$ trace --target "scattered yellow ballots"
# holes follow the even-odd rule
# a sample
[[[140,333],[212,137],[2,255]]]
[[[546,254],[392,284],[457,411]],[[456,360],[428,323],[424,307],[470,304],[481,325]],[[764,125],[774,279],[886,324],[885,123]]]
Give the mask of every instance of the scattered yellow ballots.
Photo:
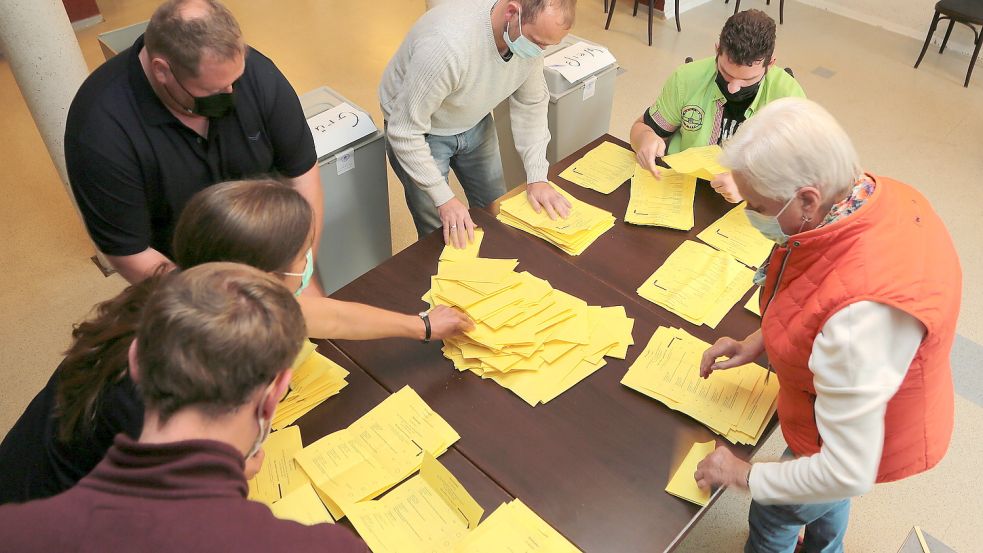
[[[474,240],[467,243],[465,247],[460,249],[455,248],[451,245],[447,245],[443,250],[439,259],[442,261],[452,261],[462,259],[471,259],[477,257],[478,252],[484,236],[484,231],[477,227],[474,231]]]
[[[345,515],[349,506],[357,502],[375,498],[419,469],[424,452],[438,457],[459,439],[459,435],[408,386],[390,396],[347,428],[331,434],[307,446],[297,453],[295,459],[312,483],[334,518],[338,519]]]
[[[621,381],[624,385],[661,402],[671,409],[685,413],[733,443],[755,445],[760,438],[775,409],[778,390],[778,379],[767,379],[767,369],[755,364],[715,371],[706,379],[700,378],[699,371],[702,355],[710,345],[680,329],[660,327],[653,335],[649,343]]]
[[[302,449],[302,443],[300,429],[295,426],[290,426],[279,431],[273,432],[266,441],[263,446],[265,457],[263,464],[259,472],[248,483],[249,491],[248,498],[268,505],[272,505],[291,492],[309,482],[307,477],[294,461],[294,455]]]
[[[270,506],[272,512],[278,519],[291,520],[307,525],[311,525],[323,523],[334,523],[334,520],[310,483],[307,482]]]
[[[698,463],[715,450],[715,442],[712,440],[708,442],[693,444],[683,461],[667,484],[665,491],[670,494],[704,507],[710,499],[710,489],[705,490],[698,487],[694,476]]]
[[[614,226],[615,218],[611,213],[581,201],[551,183],[552,187],[569,201],[572,207],[567,218],[551,219],[545,209],[537,214],[524,194],[518,194],[502,202],[497,219],[505,224],[542,238],[570,255],[579,255],[602,234]]]
[[[719,164],[718,159],[723,150],[717,144],[703,147],[693,147],[678,153],[664,156],[663,161],[678,172],[711,181],[716,175],[729,172],[729,169]]]
[[[273,430],[279,430],[293,423],[299,418],[330,397],[339,393],[347,384],[348,371],[314,350],[316,346],[308,340],[294,363],[294,374],[290,384],[290,390],[280,403],[273,417],[272,426]]]
[[[760,307],[760,288],[756,288],[749,301],[745,304],[745,308],[760,317],[761,316]]]
[[[744,212],[747,202],[742,202],[697,235],[700,240],[719,250],[730,254],[742,263],[750,267],[758,267],[765,261],[775,244],[764,236],[750,224]]]
[[[634,153],[622,147],[610,142],[603,142],[571,165],[559,175],[563,179],[587,188],[606,194],[613,192],[636,173],[636,163]]]
[[[632,177],[630,198],[625,217],[625,222],[638,225],[658,226],[687,231],[694,227],[694,202],[696,178],[670,169],[662,170],[659,178],[639,166]]]
[[[624,358],[633,340],[631,335],[634,323],[622,306],[604,307],[589,306],[582,300],[552,287],[549,283],[526,272],[515,273],[516,260],[475,258],[439,262],[437,274],[431,280],[432,287],[422,298],[430,304],[452,306],[466,313],[475,323],[475,328],[459,337],[444,339],[443,353],[461,371],[468,370],[484,378],[491,379],[511,390],[532,406],[548,402],[605,365],[604,356]]]
[[[754,272],[737,261],[731,255],[687,239],[669,257],[637,290],[640,296],[678,315],[689,322],[697,325],[704,324],[713,329],[753,285]]]
[[[425,454],[419,473],[378,500],[361,502],[349,507],[348,518],[374,553],[498,553],[504,551],[512,553],[555,553],[578,552],[576,548],[517,499],[502,505],[479,525],[483,510],[454,476],[439,461]]]

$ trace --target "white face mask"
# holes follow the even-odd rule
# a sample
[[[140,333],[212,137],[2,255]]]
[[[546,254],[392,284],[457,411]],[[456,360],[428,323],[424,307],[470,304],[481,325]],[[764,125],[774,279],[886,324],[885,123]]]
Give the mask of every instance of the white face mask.
[[[750,209],[745,206],[745,213],[751,225],[757,229],[764,236],[782,246],[786,244],[789,238],[782,228],[778,218],[792,202],[796,196],[792,196],[775,216],[767,216]]]
[[[258,405],[256,416],[259,427],[259,433],[252,447],[244,457],[248,460],[258,453],[271,431],[272,421],[263,417],[262,412],[267,397],[265,394]]]

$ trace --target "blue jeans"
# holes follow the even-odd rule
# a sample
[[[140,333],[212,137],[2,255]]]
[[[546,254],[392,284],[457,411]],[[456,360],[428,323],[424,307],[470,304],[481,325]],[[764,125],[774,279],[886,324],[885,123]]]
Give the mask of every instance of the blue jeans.
[[[849,517],[850,499],[828,503],[793,505],[764,505],[752,500],[749,512],[749,536],[745,546],[745,553],[791,553],[795,550],[800,530],[805,525],[804,550],[809,553],[841,553]],[[792,457],[790,449],[784,456]]]
[[[486,207],[506,192],[498,141],[492,116],[488,114],[474,127],[460,134],[450,136],[424,135],[437,167],[446,180],[451,168],[461,183],[470,207]],[[387,141],[386,146],[388,157],[395,173],[403,185],[407,203],[420,239],[442,226],[437,209],[429,195],[416,184],[403,168]]]

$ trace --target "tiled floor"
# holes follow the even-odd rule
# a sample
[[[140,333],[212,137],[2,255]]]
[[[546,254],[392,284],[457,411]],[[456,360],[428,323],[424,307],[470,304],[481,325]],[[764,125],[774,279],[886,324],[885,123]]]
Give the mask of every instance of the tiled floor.
[[[983,291],[970,285],[983,281],[983,250],[975,240],[983,191],[979,183],[983,168],[983,73],[966,90],[961,86],[968,58],[949,52],[942,57],[930,52],[918,70],[911,69],[920,43],[789,0],[777,50],[780,65],[792,67],[807,93],[834,113],[851,134],[868,169],[904,180],[922,189],[946,221],[960,251],[964,273],[964,300],[956,352],[958,398],[955,436],[948,456],[935,471],[899,483],[881,486],[855,502],[847,544],[848,551],[895,552],[915,523],[960,551],[980,550],[976,539],[983,485],[975,465],[982,456],[983,414],[980,372],[983,350]],[[4,168],[0,222],[0,367],[0,432],[5,432],[58,363],[72,327],[94,303],[112,296],[123,286],[119,277],[104,278],[90,262],[91,249],[53,168],[7,65],[0,61],[0,167]],[[377,0],[358,2],[334,0],[228,0],[251,44],[273,59],[300,93],[325,84],[336,89],[380,119],[376,89],[382,70],[407,30],[424,9],[424,0]],[[632,121],[654,100],[666,75],[686,57],[711,56],[716,34],[733,7],[714,0],[682,15],[683,33],[676,33],[673,22],[657,21],[653,47],[645,46],[646,18],[631,18],[631,2],[620,2],[610,31],[604,31],[601,0],[580,0],[574,34],[607,45],[628,71],[618,80],[610,132],[624,138]],[[746,535],[746,496],[729,492],[710,511],[683,543],[682,551],[736,551]],[[90,67],[102,62],[96,34],[148,18],[157,0],[100,0],[106,22],[78,34]],[[416,239],[398,182],[390,176],[394,252]],[[764,446],[761,456],[774,456],[784,448],[778,433]],[[754,2],[777,18],[777,7]]]

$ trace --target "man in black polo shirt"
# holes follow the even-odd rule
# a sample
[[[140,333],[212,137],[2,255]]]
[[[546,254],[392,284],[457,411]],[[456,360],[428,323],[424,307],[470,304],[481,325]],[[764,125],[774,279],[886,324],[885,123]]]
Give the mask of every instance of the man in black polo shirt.
[[[313,139],[294,90],[270,59],[245,45],[238,24],[230,12],[215,0],[170,0],[156,10],[145,33],[131,47],[95,70],[80,88],[69,110],[65,140],[65,152],[70,182],[91,237],[116,270],[130,282],[140,281],[169,260],[173,228],[184,206],[194,193],[217,182],[274,174],[289,182],[311,202],[320,231],[323,195],[317,170]]]

